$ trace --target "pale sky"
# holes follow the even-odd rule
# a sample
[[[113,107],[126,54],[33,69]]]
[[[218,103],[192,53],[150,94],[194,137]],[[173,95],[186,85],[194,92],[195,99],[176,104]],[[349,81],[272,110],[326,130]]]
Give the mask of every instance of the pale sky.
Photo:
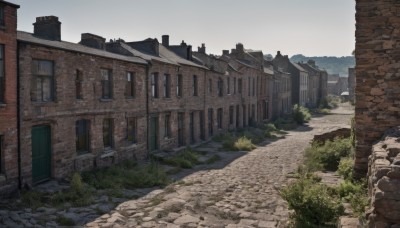
[[[157,38],[161,43],[161,36],[165,34],[170,35],[170,44],[177,45],[183,40],[193,46],[193,50],[197,51],[197,47],[205,43],[207,53],[221,54],[223,49],[233,49],[238,42],[244,43],[245,49],[262,50],[265,54],[269,53],[275,55],[279,49],[285,55],[303,54],[307,56],[349,56],[355,47],[355,0],[349,0],[106,0],[5,0],[22,6],[18,11],[18,30],[33,32],[33,24],[37,16],[57,15],[62,23],[62,40],[72,42],[79,42],[81,33],[92,33],[108,39],[121,38],[127,41],[137,41],[149,38]]]

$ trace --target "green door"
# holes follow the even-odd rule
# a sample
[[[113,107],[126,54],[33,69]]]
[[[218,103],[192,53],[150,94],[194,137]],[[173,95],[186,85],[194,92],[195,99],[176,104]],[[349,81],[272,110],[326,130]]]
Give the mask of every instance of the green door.
[[[35,183],[49,179],[51,174],[51,151],[50,126],[36,126],[32,128],[32,179],[33,183]]]
[[[149,146],[150,152],[158,149],[158,145],[157,141],[158,137],[158,117],[151,117],[150,120],[150,129],[149,142]]]

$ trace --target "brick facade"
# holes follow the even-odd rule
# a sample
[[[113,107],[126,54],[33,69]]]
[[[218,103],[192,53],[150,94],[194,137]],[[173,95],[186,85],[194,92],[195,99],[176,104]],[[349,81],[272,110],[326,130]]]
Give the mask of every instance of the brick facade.
[[[373,143],[381,137],[384,131],[392,127],[400,125],[399,113],[400,109],[398,100],[399,94],[398,84],[399,76],[398,70],[400,65],[399,57],[400,51],[398,47],[400,38],[399,32],[400,26],[400,18],[397,16],[400,9],[398,2],[393,0],[387,1],[356,0],[356,48],[355,52],[356,62],[356,86],[355,90],[356,102],[355,116],[356,124],[356,131],[355,176],[362,177],[366,175],[368,167],[368,157],[371,153],[371,147]]]
[[[0,21],[0,53],[1,58],[0,63],[2,72],[0,72],[0,168],[0,192],[5,193],[12,193],[18,186],[18,141],[17,118],[17,58],[16,54],[17,44],[17,31],[17,10],[19,6],[2,1],[0,4],[0,9],[3,13],[3,21]]]

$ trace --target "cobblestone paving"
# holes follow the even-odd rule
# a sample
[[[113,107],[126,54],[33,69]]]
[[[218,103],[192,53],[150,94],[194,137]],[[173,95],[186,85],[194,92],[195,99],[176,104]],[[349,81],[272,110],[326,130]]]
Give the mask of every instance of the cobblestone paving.
[[[200,171],[185,177],[180,181],[162,190],[156,190],[139,199],[124,202],[109,213],[103,215],[92,222],[86,224],[87,227],[233,227],[285,227],[289,214],[286,202],[278,195],[278,189],[287,182],[287,174],[295,171],[303,156],[303,152],[314,135],[323,133],[341,127],[349,127],[350,120],[352,111],[348,108],[338,108],[332,115],[314,118],[307,126],[303,126],[289,133],[285,138],[258,148],[235,160],[222,169]]]

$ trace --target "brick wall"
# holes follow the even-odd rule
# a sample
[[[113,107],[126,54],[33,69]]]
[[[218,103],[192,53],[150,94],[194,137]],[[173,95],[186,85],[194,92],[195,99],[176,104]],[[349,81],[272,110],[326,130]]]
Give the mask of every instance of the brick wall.
[[[356,133],[355,176],[362,177],[366,175],[368,167],[368,157],[371,153],[371,147],[374,141],[378,140],[382,135],[384,131],[391,127],[400,125],[399,113],[400,111],[400,104],[398,100],[400,93],[399,85],[400,51],[400,17],[397,15],[400,10],[400,4],[396,1],[392,0],[384,1],[362,0],[356,0],[356,48],[355,52],[356,62],[356,90],[355,88],[356,102],[355,116],[356,122]]]
[[[17,10],[16,6],[9,5],[6,3],[1,2],[0,5],[4,11],[4,26],[0,26],[0,44],[4,46],[4,58],[5,92],[4,103],[0,103],[0,135],[3,139],[0,158],[1,165],[0,176],[0,197],[15,190],[18,185],[18,145],[17,136],[18,138],[17,125],[17,59],[15,50],[17,49],[16,31],[17,25]]]

